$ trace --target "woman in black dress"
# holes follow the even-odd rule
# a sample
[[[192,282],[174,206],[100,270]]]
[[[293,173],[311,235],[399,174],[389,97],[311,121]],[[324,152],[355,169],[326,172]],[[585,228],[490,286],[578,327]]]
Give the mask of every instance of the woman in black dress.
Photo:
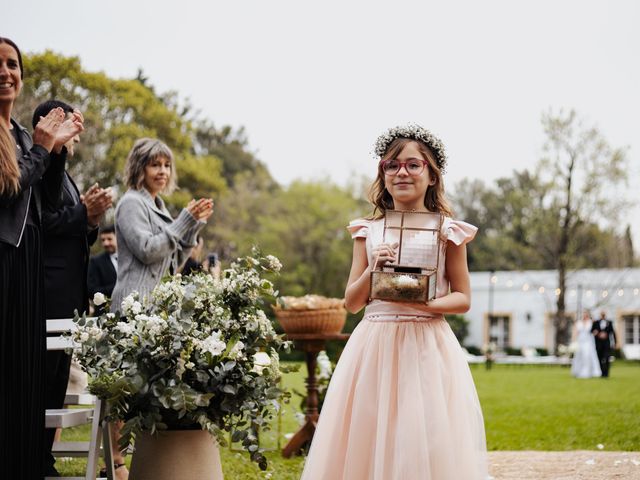
[[[0,382],[0,464],[4,478],[41,479],[44,473],[42,469],[44,426],[43,390],[44,386],[45,321],[41,248],[40,217],[43,202],[59,203],[66,151],[63,144],[83,130],[82,117],[78,112],[68,121],[64,121],[64,112],[60,109],[54,110],[40,121],[34,131],[33,140],[27,131],[11,117],[14,102],[22,87],[23,67],[19,48],[10,40],[0,36]]]

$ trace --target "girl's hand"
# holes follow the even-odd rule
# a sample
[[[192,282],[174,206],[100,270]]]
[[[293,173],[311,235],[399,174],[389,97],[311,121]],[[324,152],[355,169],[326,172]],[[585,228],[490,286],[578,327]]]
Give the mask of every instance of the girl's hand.
[[[377,258],[376,265],[373,267],[376,268],[381,267],[388,263],[393,264],[396,260],[396,256],[398,247],[398,243],[396,242],[392,244],[380,244],[372,248],[372,255],[375,262]]]
[[[40,145],[50,152],[52,151],[56,143],[56,136],[61,124],[64,120],[64,112],[62,108],[54,108],[45,117],[41,117],[33,132],[33,143]]]
[[[189,212],[196,220],[206,222],[210,218],[213,213],[213,200],[201,198],[197,200],[193,199],[189,202],[186,208]]]

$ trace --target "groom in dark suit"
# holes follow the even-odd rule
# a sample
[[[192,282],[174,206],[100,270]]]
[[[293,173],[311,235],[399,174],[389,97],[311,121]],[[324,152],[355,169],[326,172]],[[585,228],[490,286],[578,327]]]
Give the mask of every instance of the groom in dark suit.
[[[606,312],[602,310],[600,320],[595,320],[592,325],[592,332],[595,337],[596,349],[600,364],[602,373],[602,377],[609,377],[609,360],[612,344],[612,340],[614,348],[617,343],[615,331],[614,332],[612,321],[606,318]]]
[[[89,257],[89,247],[97,238],[97,226],[105,211],[112,203],[110,190],[104,190],[95,185],[82,196],[70,175],[65,170],[63,178],[61,202],[59,206],[46,205],[42,213],[43,251],[45,286],[45,310],[47,319],[66,318],[73,317],[76,309],[80,314],[88,309],[86,286],[87,269]],[[63,407],[69,375],[71,356],[62,351],[48,351],[46,355],[45,408],[56,409]],[[38,105],[33,116],[33,125],[37,124],[40,118],[47,115],[52,109],[61,107],[68,116],[74,109],[67,104],[56,100],[51,100]],[[55,460],[51,454],[51,449],[54,439],[55,429],[47,429],[46,434],[45,470],[47,476],[59,476],[54,466]],[[65,145],[68,160],[73,156],[75,143],[79,142],[77,135]]]
[[[88,288],[89,298],[93,298],[94,294],[99,292],[110,298],[112,294],[117,278],[117,243],[114,225],[109,225],[101,227],[99,236],[104,252],[91,258],[89,265],[88,280]],[[104,305],[96,306],[95,314],[98,315],[104,312]]]

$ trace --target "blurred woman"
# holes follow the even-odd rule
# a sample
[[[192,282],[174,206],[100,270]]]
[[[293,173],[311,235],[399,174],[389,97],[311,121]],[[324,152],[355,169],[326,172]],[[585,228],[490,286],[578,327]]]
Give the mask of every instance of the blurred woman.
[[[137,291],[141,298],[151,292],[165,274],[176,274],[184,264],[195,246],[198,232],[202,229],[213,212],[213,203],[211,199],[191,200],[175,219],[170,215],[159,193],[171,193],[176,187],[176,174],[173,154],[167,145],[156,139],[142,138],[135,143],[128,157],[125,169],[125,179],[128,190],[119,202],[116,211],[115,223],[118,248],[118,275],[112,298],[112,311],[119,310],[122,300],[133,291]]]
[[[54,109],[36,125],[32,138],[24,127],[11,118],[14,103],[23,85],[23,65],[20,51],[13,41],[0,36],[0,377],[2,384],[0,391],[0,461],[6,478],[39,479],[43,477],[42,465],[44,430],[44,415],[43,392],[44,386],[45,320],[41,247],[41,216],[43,201],[57,206],[60,199],[66,152],[64,145],[83,130],[83,116],[77,111],[66,121],[63,109]]]
[[[118,268],[116,284],[113,291],[111,307],[112,312],[120,310],[122,301],[126,296],[135,291],[142,297],[149,294],[165,275],[177,273],[189,257],[192,248],[196,246],[197,235],[213,213],[213,203],[211,199],[191,200],[174,220],[159,194],[172,192],[176,185],[176,172],[173,154],[167,145],[156,139],[144,138],[136,141],[128,156],[125,168],[125,181],[128,188],[116,207],[115,224],[118,249]],[[118,480],[128,478],[123,454],[113,456],[116,475]],[[112,428],[112,443],[116,444],[119,436],[119,426],[115,424]]]
[[[589,311],[584,310],[582,320],[576,322],[574,329],[574,341],[577,342],[577,349],[573,356],[571,372],[574,377],[579,378],[584,378],[601,377],[601,372],[600,363],[597,355],[595,341],[594,337],[591,332],[592,328],[592,319]]]

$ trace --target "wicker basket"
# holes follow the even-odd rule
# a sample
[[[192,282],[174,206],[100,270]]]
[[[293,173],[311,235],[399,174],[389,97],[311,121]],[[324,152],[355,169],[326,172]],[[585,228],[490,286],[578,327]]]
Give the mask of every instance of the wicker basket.
[[[336,309],[291,310],[275,308],[275,314],[282,327],[285,332],[290,334],[297,333],[340,333],[346,321],[346,316],[347,312],[344,308]]]

